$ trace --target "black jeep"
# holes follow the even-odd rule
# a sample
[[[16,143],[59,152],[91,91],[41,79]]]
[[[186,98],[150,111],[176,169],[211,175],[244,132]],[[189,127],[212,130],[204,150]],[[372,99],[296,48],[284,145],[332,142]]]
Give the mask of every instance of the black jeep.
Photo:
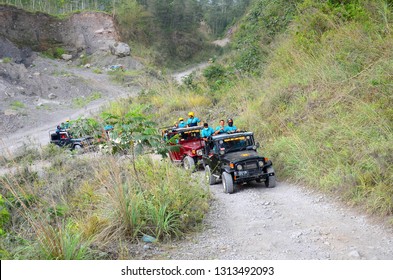
[[[259,147],[259,143],[255,143],[253,133],[251,132],[240,132],[229,134],[221,134],[209,137],[205,149],[203,157],[203,161],[205,168],[205,176],[211,186],[221,178],[225,193],[234,193],[234,184],[239,184],[255,180],[258,183],[263,181],[266,187],[273,188],[276,184],[276,179],[274,170],[271,161],[264,157],[260,156],[257,152],[257,148]]]
[[[63,130],[61,131],[50,131],[49,133],[50,139],[50,143],[54,144],[61,147],[67,147],[73,150],[91,149],[93,142],[93,137],[72,138],[67,130]]]

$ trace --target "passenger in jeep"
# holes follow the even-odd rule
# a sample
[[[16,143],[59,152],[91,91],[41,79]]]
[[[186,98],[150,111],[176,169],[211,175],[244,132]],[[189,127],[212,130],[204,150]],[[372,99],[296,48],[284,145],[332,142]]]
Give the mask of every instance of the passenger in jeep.
[[[233,125],[233,119],[229,118],[227,121],[228,126],[227,124],[224,129],[224,132],[227,133],[239,132],[240,130],[239,131],[235,125]]]
[[[201,131],[201,136],[205,142],[206,141],[208,140],[207,138],[212,135],[214,134],[214,130],[210,127],[209,127],[208,123],[204,123],[204,127]]]
[[[225,122],[224,120],[220,120],[219,124],[220,125],[216,127],[214,134],[215,135],[223,133],[225,133]]]
[[[58,133],[58,136],[61,130],[61,126],[59,125],[57,125],[56,129],[55,133],[56,132],[57,135]]]
[[[178,121],[179,121],[178,126],[180,128],[184,128],[188,125],[184,122],[184,120],[181,116]]]
[[[200,119],[194,116],[194,112],[189,112],[188,116],[189,116],[188,120],[187,121],[187,126],[189,127],[198,126],[198,123],[201,122]]]

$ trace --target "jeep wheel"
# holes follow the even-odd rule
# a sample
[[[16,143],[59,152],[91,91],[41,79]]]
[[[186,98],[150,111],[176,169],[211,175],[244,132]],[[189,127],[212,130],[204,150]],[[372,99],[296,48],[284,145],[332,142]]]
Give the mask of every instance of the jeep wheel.
[[[222,175],[222,183],[224,188],[224,192],[230,194],[234,192],[234,183],[232,177],[229,173],[225,172],[223,172]]]
[[[195,167],[195,162],[193,158],[189,156],[186,156],[183,160],[183,164],[185,169],[188,170],[194,171]]]
[[[82,150],[82,146],[78,145],[75,145],[74,148],[74,150],[81,151]]]
[[[276,185],[276,177],[274,174],[273,176],[269,176],[266,178],[265,185],[268,188],[274,188]],[[268,167],[267,169],[267,173],[274,173],[274,171],[273,167]]]
[[[208,181],[209,185],[213,185],[216,184],[216,178],[212,175],[210,167],[211,166],[205,165],[205,179],[207,183]]]

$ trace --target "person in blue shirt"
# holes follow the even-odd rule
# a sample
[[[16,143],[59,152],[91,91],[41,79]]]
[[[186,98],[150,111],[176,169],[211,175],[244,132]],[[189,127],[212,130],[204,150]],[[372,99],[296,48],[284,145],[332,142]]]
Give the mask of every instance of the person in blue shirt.
[[[193,112],[189,112],[188,116],[189,116],[188,120],[187,121],[187,126],[190,127],[197,126],[200,121],[200,119],[196,117],[194,117],[194,113]]]
[[[208,123],[204,123],[204,127],[201,131],[201,136],[203,139],[203,140],[207,141],[207,138],[210,136],[214,134],[214,130],[210,127],[209,128]]]
[[[70,120],[68,119],[66,119],[66,123],[64,124],[64,128],[67,129],[69,129],[71,124],[70,125]]]
[[[239,132],[239,131],[235,125],[233,125],[233,119],[229,118],[227,121],[228,126],[225,126],[224,131],[226,133],[228,133]]]
[[[220,120],[219,125],[220,123],[220,125],[216,127],[214,134],[215,135],[223,133],[225,133],[225,122],[224,120]]]
[[[185,123],[183,118],[181,116],[179,119],[178,128],[185,128],[187,126],[186,123]]]

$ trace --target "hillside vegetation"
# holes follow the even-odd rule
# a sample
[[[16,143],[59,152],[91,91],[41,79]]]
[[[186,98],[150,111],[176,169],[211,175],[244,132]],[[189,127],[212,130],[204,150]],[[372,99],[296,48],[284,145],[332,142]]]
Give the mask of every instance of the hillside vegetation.
[[[185,85],[180,89],[170,83],[154,87],[140,97],[141,101],[151,103],[159,118],[173,122],[179,115],[186,114],[186,110],[193,110],[214,126],[220,118],[235,117],[235,124],[239,127],[255,131],[261,142],[263,152],[272,158],[279,178],[294,181],[336,194],[350,204],[360,205],[370,212],[385,215],[393,214],[393,133],[393,100],[392,96],[393,76],[393,45],[392,28],[393,18],[391,1],[272,1],[260,0],[255,2],[238,26],[229,55],[205,69],[202,79],[192,75],[185,79]]]

